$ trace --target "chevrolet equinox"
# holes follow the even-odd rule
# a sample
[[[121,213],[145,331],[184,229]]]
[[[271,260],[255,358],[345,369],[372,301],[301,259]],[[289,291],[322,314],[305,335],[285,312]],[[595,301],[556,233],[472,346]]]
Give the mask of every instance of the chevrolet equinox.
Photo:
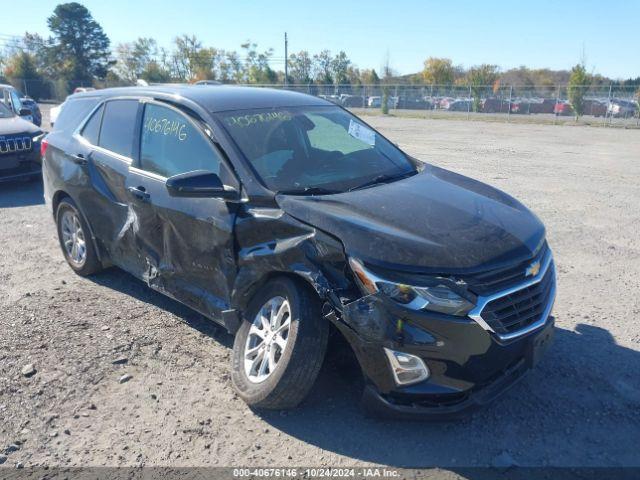
[[[300,93],[258,88],[204,85],[119,88],[75,94],[68,98],[52,131],[42,143],[45,198],[53,213],[63,254],[73,271],[86,277],[112,264],[143,280],[150,287],[186,305],[235,334],[232,357],[232,383],[242,399],[254,408],[285,409],[298,405],[309,392],[322,365],[330,334],[342,336],[352,349],[364,377],[363,404],[369,414],[416,418],[457,417],[485,404],[514,384],[537,363],[553,337],[554,264],[541,221],[514,198],[488,185],[410,157],[374,129],[344,109],[325,100]]]

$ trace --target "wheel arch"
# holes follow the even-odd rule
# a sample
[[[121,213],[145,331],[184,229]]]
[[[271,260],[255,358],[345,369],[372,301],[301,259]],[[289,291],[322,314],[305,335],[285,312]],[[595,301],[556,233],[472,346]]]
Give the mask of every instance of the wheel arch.
[[[63,199],[68,198],[72,200],[74,200],[72,198],[66,191],[62,190],[57,190],[52,197],[52,203],[51,201],[52,209],[52,214],[56,219],[57,214],[57,210],[60,203]]]
[[[73,197],[67,192],[63,190],[57,190],[52,197],[52,213],[57,226],[57,211],[60,204],[63,200],[68,199],[72,202],[82,217],[89,230],[89,234],[95,251],[99,261],[103,261],[103,257],[102,251],[99,247],[97,239],[93,233],[93,229],[89,220]]]
[[[235,291],[234,300],[235,306],[242,314],[256,294],[269,282],[277,278],[287,278],[298,284],[303,285],[314,292],[321,302],[326,301],[326,295],[323,296],[321,288],[310,280],[309,277],[297,272],[281,270],[283,271],[269,271],[257,279],[240,290]]]

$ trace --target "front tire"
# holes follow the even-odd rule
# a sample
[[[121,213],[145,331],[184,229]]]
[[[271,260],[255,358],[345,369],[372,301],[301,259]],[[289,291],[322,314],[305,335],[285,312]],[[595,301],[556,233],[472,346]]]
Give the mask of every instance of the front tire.
[[[232,358],[232,382],[239,396],[251,407],[262,409],[287,409],[296,407],[309,393],[320,371],[326,350],[329,330],[328,322],[321,315],[320,302],[315,292],[306,285],[284,277],[272,280],[256,294],[246,311],[245,320],[236,334]]]
[[[56,221],[59,241],[62,251],[69,266],[79,275],[84,276],[88,276],[101,270],[102,266],[94,247],[89,228],[74,202],[69,198],[65,198],[59,203],[56,213]]]

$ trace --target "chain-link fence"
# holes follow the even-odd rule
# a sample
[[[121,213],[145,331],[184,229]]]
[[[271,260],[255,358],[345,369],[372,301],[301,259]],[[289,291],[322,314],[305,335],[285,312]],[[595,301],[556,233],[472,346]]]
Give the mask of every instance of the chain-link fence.
[[[445,85],[312,85],[287,85],[288,89],[316,95],[348,108],[359,110],[380,110],[386,99],[388,110],[397,115],[414,116],[433,118],[444,117],[493,120],[500,121],[529,121],[541,123],[555,123],[574,122],[578,113],[580,123],[627,126],[640,126],[640,113],[638,105],[638,92],[635,87],[606,85],[569,87],[565,85],[523,86]],[[264,85],[269,87],[286,88],[281,85]]]
[[[321,97],[359,113],[380,111],[385,103],[392,114],[418,117],[439,118],[483,119],[494,121],[549,123],[561,123],[574,122],[578,113],[579,123],[631,127],[640,127],[640,113],[638,105],[638,90],[636,86],[597,85],[573,87],[552,84],[519,86],[513,85],[434,85],[420,84],[324,85],[312,84],[290,84],[250,85],[256,87],[284,88]],[[63,101],[70,92],[68,88],[70,84],[83,88],[102,88],[132,85],[130,82],[109,80],[97,82],[80,82],[22,79],[12,79],[11,83],[22,92],[38,101]]]

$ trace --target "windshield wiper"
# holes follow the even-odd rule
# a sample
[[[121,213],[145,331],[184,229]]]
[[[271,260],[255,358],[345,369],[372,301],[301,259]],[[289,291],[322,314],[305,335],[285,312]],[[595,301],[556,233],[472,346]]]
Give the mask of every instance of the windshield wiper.
[[[361,189],[369,187],[378,184],[383,183],[387,183],[395,180],[399,180],[413,175],[417,173],[416,171],[412,170],[411,171],[393,175],[389,174],[383,174],[379,175],[368,181],[356,186],[350,188],[348,191],[352,191]]]
[[[314,187],[306,187],[298,189],[294,189],[284,190],[278,191],[277,194],[294,195],[320,195],[342,193],[343,190],[329,189],[322,187],[312,186]]]

